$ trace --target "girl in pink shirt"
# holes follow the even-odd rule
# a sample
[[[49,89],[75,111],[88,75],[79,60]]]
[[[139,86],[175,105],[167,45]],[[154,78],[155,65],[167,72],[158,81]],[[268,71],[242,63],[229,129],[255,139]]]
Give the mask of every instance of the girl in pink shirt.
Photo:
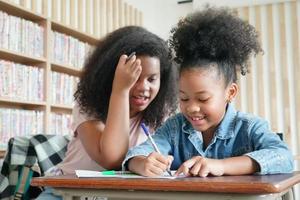
[[[139,123],[143,120],[152,130],[156,128],[164,121],[162,120],[176,110],[176,98],[175,75],[170,58],[170,53],[166,42],[154,34],[140,27],[134,26],[128,26],[117,30],[109,34],[99,42],[95,50],[87,60],[83,70],[77,90],[74,96],[76,101],[76,105],[73,111],[74,122],[72,127],[75,135],[69,144],[65,159],[57,166],[61,174],[74,174],[76,169],[96,170],[113,169],[119,169],[129,147],[134,146],[146,140]],[[38,199],[61,199],[61,197],[52,195],[51,188],[47,188]],[[135,55],[128,57],[134,51]]]

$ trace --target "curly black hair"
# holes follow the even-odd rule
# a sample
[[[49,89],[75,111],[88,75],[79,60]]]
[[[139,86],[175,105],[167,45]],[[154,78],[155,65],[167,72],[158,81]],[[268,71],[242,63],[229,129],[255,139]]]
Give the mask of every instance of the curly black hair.
[[[159,127],[165,117],[175,112],[177,100],[175,99],[176,91],[175,83],[176,73],[172,64],[170,51],[166,42],[154,34],[141,27],[135,26],[127,26],[113,31],[100,41],[93,52],[86,61],[77,89],[74,96],[80,107],[80,111],[95,117],[105,123],[107,117],[109,102],[112,90],[112,85],[117,64],[121,55],[124,54],[130,55],[129,54],[135,51],[137,56],[144,56],[157,57],[160,61],[161,82],[159,91],[156,97],[143,112],[143,119],[146,124],[154,128]]]
[[[263,51],[262,50],[258,38],[258,34],[254,27],[237,16],[233,11],[228,8],[216,8],[208,6],[203,10],[192,13],[182,20],[178,22],[177,26],[172,29],[169,43],[175,54],[174,60],[180,65],[179,70],[181,71],[186,68],[191,67],[209,67],[211,63],[216,63],[219,72],[223,74],[225,81],[225,86],[232,82],[236,82],[237,78],[237,70],[240,70],[242,75],[244,75],[249,72],[247,62],[251,54],[255,55]]]

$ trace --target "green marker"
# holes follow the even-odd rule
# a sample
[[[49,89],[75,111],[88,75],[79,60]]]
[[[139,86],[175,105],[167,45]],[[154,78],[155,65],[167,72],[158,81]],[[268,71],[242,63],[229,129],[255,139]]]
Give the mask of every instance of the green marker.
[[[102,175],[133,175],[135,174],[129,171],[121,171],[107,170],[108,171],[102,171],[102,173],[101,171]]]

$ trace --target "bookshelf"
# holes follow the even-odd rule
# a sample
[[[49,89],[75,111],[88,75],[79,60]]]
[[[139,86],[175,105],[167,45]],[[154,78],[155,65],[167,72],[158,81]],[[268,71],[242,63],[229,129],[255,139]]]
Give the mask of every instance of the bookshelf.
[[[53,53],[54,55],[53,45],[56,38],[54,38],[54,32],[65,35],[71,38],[72,41],[76,39],[76,42],[88,49],[89,45],[94,47],[97,43],[98,39],[91,35],[79,31],[67,26],[54,21],[41,15],[33,13],[33,12],[15,4],[6,1],[0,0],[0,12],[5,13],[10,16],[14,16],[20,21],[24,20],[34,24],[33,27],[39,27],[43,30],[35,32],[30,29],[30,34],[32,34],[39,39],[39,34],[42,35],[42,41],[33,44],[42,47],[42,50],[36,53],[44,52],[39,56],[35,55],[31,53],[15,51],[10,48],[6,48],[0,45],[0,60],[9,62],[9,67],[6,66],[6,70],[12,70],[10,67],[19,64],[22,66],[17,66],[22,70],[28,70],[27,67],[33,70],[32,74],[35,74],[28,79],[30,83],[35,81],[37,79],[41,80],[38,86],[24,83],[28,94],[32,91],[39,90],[37,88],[41,89],[42,93],[38,98],[40,100],[24,99],[20,98],[19,94],[12,97],[8,97],[0,93],[0,109],[23,111],[41,111],[43,114],[41,119],[36,118],[37,123],[41,123],[42,125],[43,134],[51,134],[53,120],[51,117],[52,114],[63,115],[71,115],[72,109],[72,104],[67,104],[54,102],[53,96],[57,95],[54,87],[53,89],[53,74],[59,74],[58,83],[61,79],[65,83],[70,83],[74,80],[78,79],[80,75],[82,66],[75,66],[69,63],[63,63],[53,59]],[[0,158],[4,156],[5,150],[5,144],[9,138],[3,139],[4,131],[1,134],[1,123],[3,124],[4,117],[0,115],[0,133],[1,143],[0,150]],[[1,62],[0,64],[0,90],[6,91],[6,89],[1,87],[5,87],[1,81],[4,82],[3,74],[1,79]],[[70,95],[72,93],[69,89],[65,92]],[[87,52],[84,50],[84,56],[87,56]],[[60,99],[64,100],[66,98],[60,96]],[[2,27],[4,18],[2,14]],[[1,25],[1,14],[0,16],[0,27]],[[72,86],[77,85],[72,82]],[[29,94],[27,98],[32,98]],[[1,40],[1,31],[0,33],[0,42]],[[19,83],[13,83],[14,86]],[[14,73],[18,69],[14,69]],[[36,47],[31,48],[36,50]],[[33,30],[39,30],[38,28]],[[6,72],[2,70],[2,73]],[[14,87],[7,84],[10,87]]]

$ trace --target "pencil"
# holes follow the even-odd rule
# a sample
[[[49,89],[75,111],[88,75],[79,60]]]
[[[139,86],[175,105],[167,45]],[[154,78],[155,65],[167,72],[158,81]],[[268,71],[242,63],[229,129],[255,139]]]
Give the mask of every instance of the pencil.
[[[133,52],[127,57],[126,62],[128,62],[136,53],[137,52]]]
[[[149,139],[152,145],[156,152],[158,152],[160,155],[161,153],[153,139],[151,135],[146,127],[144,123],[141,123],[141,126],[144,132]],[[172,174],[170,170],[170,169],[165,170],[167,171],[170,176],[172,176]]]

